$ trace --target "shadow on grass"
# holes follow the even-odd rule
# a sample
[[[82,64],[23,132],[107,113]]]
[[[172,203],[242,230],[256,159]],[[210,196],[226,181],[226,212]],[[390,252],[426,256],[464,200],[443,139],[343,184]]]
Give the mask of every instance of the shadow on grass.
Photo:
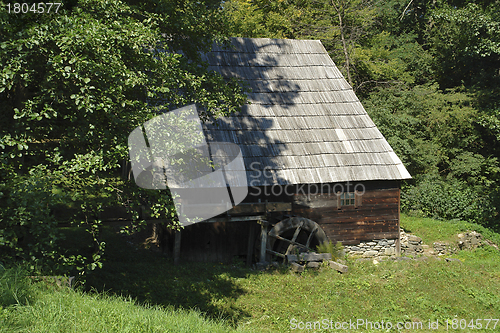
[[[189,262],[174,266],[172,260],[158,253],[141,248],[124,237],[118,234],[111,228],[106,227],[103,231],[103,239],[106,243],[104,268],[88,273],[84,289],[88,292],[103,292],[132,297],[141,303],[187,309],[198,309],[211,318],[216,319],[222,318],[232,325],[236,325],[244,318],[251,315],[235,306],[237,298],[246,292],[238,283],[238,279],[247,277],[252,274],[267,274],[245,267],[240,262],[232,265],[217,263],[203,263]]]

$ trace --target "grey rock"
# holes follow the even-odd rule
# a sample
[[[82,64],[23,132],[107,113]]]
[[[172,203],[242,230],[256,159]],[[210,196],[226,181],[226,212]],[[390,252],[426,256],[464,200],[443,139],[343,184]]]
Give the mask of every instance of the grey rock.
[[[419,237],[414,235],[409,235],[408,237],[408,241],[413,242],[420,242],[423,240]]]
[[[444,259],[448,262],[457,262],[462,263],[459,259],[453,258],[446,258]]]
[[[366,251],[365,253],[364,251],[363,257],[372,257],[377,255],[378,253],[378,251]]]
[[[304,271],[305,267],[304,265],[301,265],[294,262],[292,262],[290,266],[292,271],[295,272],[300,273]]]
[[[394,255],[395,253],[395,249],[393,248],[387,248],[384,250],[384,254],[387,255]]]
[[[338,263],[334,261],[329,261],[330,267],[342,273],[347,273],[348,271],[348,267],[345,265]]]
[[[322,265],[321,264],[320,262],[308,262],[306,266],[306,267],[311,268],[318,268]]]
[[[422,253],[423,251],[423,249],[421,245],[414,245],[410,244],[407,251],[409,251],[418,253]]]

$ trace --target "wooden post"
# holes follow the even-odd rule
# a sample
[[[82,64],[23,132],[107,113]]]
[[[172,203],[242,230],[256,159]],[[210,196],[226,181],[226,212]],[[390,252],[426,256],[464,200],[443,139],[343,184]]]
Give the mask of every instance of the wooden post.
[[[181,237],[181,231],[179,230],[180,231],[175,231],[174,250],[174,265],[178,265],[180,260],[180,255]]]
[[[267,240],[267,221],[261,221],[261,241],[260,258],[260,262],[263,263],[264,263],[266,258]]]
[[[255,226],[253,222],[250,222],[249,225],[249,235],[247,251],[247,255],[246,262],[247,266],[251,266],[252,262],[252,257],[254,249],[255,235]]]
[[[397,226],[398,230],[397,234],[398,236],[396,240],[395,245],[396,256],[400,256],[401,254],[401,243],[400,238],[401,240],[400,229],[400,197],[401,189],[398,189],[398,217]]]

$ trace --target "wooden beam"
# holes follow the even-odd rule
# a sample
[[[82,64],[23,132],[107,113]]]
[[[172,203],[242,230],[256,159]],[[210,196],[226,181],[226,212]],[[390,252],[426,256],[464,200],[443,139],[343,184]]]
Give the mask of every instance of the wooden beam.
[[[306,247],[304,244],[301,244],[296,242],[282,237],[278,235],[270,235],[268,236],[273,237],[279,240],[281,240],[289,243],[295,245],[299,246],[303,248],[307,248],[308,250],[312,250],[311,249]]]
[[[310,244],[311,241],[313,236],[315,235],[318,230],[318,226],[316,226],[313,231],[312,231],[308,237],[307,241],[306,242],[306,247],[309,248]]]
[[[316,261],[331,260],[333,256],[329,253],[316,253],[312,252],[314,253],[303,253],[299,254],[299,256],[292,254],[286,255],[288,262],[306,261],[307,262],[312,261]]]
[[[252,263],[252,258],[254,250],[255,236],[255,226],[253,223],[249,223],[249,234],[247,250],[247,255],[246,262],[247,266],[250,266]]]
[[[230,216],[239,215],[258,214],[270,212],[288,212],[292,210],[292,203],[274,202],[269,203],[241,203],[233,207],[225,212],[225,214]],[[185,204],[182,206],[185,212],[189,210],[190,215],[196,215],[196,212],[200,212],[200,214],[206,211],[207,208],[216,207],[221,207],[221,204]]]
[[[262,223],[261,226],[261,240],[260,259],[260,263],[264,263],[265,262],[267,246],[267,239],[268,233],[267,229],[268,227],[267,223]]]
[[[180,256],[181,240],[181,231],[179,230],[177,231],[175,231],[174,248],[174,265],[178,265],[180,260]]]
[[[302,220],[296,229],[292,238],[291,242],[295,242],[300,232],[304,222]],[[287,249],[285,253],[285,255],[289,254],[292,249],[292,244],[290,244]]]
[[[270,253],[284,259],[287,257],[284,254],[268,249],[265,251],[268,253]]]
[[[236,216],[226,217],[212,218],[202,221],[202,223],[206,223],[225,222],[229,222],[250,221],[259,221],[265,219],[265,216],[261,215],[258,215],[254,216]]]
[[[401,191],[402,190],[398,189],[398,214],[397,229],[398,227],[397,234],[397,238],[395,242],[395,248],[396,256],[400,256],[401,254],[401,246],[400,237],[401,239],[400,230],[400,195]]]
[[[266,212],[274,212],[291,211],[292,209],[292,205],[291,203],[281,202],[272,202],[270,203],[266,203]]]
[[[252,221],[259,221],[265,219],[265,215],[258,215],[254,216],[242,216],[212,218],[198,223],[204,223],[227,222]],[[120,218],[116,218],[114,219],[108,219],[101,222],[104,225],[124,225],[133,224],[134,222],[133,220]],[[169,221],[165,219],[149,219],[144,221],[148,224],[154,224],[161,223]],[[68,227],[77,226],[77,224],[73,224],[67,221],[65,222],[58,222],[58,227]]]

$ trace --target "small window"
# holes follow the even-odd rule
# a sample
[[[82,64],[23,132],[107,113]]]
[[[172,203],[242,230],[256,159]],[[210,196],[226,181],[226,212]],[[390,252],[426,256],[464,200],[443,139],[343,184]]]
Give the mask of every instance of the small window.
[[[355,192],[348,192],[340,193],[342,192],[337,192],[337,207],[339,210],[343,207],[348,206],[353,206],[357,208],[362,205],[361,204],[361,195],[357,191]]]
[[[340,198],[341,202],[341,206],[355,206],[355,193],[353,192],[350,192],[346,193],[342,193]]]

